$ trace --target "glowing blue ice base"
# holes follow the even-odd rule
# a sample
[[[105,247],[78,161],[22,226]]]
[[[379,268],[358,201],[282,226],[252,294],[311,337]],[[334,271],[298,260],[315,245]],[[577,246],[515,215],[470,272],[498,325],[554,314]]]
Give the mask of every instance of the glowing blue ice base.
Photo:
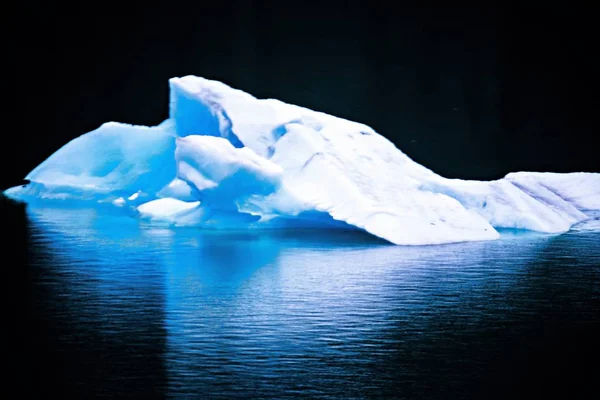
[[[498,229],[522,229],[548,233],[566,232],[573,224],[588,219],[588,210],[600,210],[600,173],[513,173],[500,180],[487,182],[446,179],[416,163],[368,126],[271,99],[261,100],[219,82],[192,76],[171,79],[170,119],[155,127],[134,126],[111,122],[68,143],[26,176],[31,183],[5,191],[9,197],[31,203],[47,204],[59,201],[70,207],[79,203],[109,206],[142,218],[171,225],[234,230],[305,227],[361,230],[396,244],[415,245],[498,239]]]

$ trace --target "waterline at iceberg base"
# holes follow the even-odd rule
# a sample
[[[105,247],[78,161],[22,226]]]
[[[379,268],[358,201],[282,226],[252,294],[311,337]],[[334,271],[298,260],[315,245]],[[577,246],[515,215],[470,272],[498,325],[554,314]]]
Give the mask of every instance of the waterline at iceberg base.
[[[569,173],[517,172],[495,181],[469,181],[445,178],[415,162],[368,126],[272,99],[260,99],[220,82],[193,76],[170,79],[170,118],[154,128],[110,122],[67,143],[27,175],[28,184],[8,189],[5,193],[8,197],[34,205],[42,205],[59,202],[66,206],[110,207],[138,217],[176,226],[195,226],[214,229],[323,228],[359,229],[398,245],[421,245],[497,239],[502,228],[554,233],[567,232],[574,224],[590,218],[591,212],[600,210],[600,173]]]

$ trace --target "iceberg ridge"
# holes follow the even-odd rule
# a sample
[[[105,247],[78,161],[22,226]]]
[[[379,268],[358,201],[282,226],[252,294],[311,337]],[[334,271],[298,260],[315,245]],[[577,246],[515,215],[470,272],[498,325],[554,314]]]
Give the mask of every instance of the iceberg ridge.
[[[48,201],[105,203],[135,211],[139,217],[171,224],[220,229],[252,229],[312,227],[360,229],[395,244],[418,245],[494,239],[500,237],[497,228],[511,228],[556,233],[567,231],[573,224],[587,219],[586,210],[600,210],[600,173],[512,173],[497,181],[469,181],[444,178],[412,160],[369,126],[272,99],[260,99],[220,82],[193,76],[170,79],[170,118],[158,126],[146,127],[110,122],[67,143],[27,175],[30,184],[9,189],[4,194],[14,199],[34,204]]]

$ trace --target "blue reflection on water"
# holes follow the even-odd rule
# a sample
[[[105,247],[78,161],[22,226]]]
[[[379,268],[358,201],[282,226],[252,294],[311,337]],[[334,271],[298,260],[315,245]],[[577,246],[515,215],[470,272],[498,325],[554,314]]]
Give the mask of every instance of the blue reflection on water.
[[[227,398],[272,396],[279,398],[296,395],[320,397],[437,397],[444,393],[485,395],[495,390],[488,378],[520,359],[517,353],[507,362],[505,354],[525,337],[538,334],[554,324],[595,323],[600,293],[600,236],[593,220],[564,235],[526,234],[506,231],[499,241],[416,247],[393,246],[356,232],[291,231],[247,232],[209,232],[192,229],[167,229],[89,209],[66,210],[29,208],[32,285],[37,296],[33,311],[39,318],[51,320],[56,339],[54,351],[64,360],[64,373],[82,393],[109,392],[158,393],[172,396],[209,395]]]

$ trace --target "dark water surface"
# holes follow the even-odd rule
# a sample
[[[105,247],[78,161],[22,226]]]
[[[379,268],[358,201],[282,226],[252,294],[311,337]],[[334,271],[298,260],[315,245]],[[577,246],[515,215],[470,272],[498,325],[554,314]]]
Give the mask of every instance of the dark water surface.
[[[15,249],[22,257],[26,290],[18,301],[28,303],[28,323],[23,327],[28,356],[27,384],[46,393],[79,398],[101,395],[120,397],[244,398],[499,398],[506,396],[533,398],[595,390],[600,296],[600,221],[587,222],[562,235],[520,234],[506,232],[499,241],[435,246],[409,247],[391,246],[355,233],[324,234],[310,231],[261,233],[235,232],[225,234],[187,229],[173,230],[142,224],[133,219],[103,216],[92,210],[29,209],[21,222],[22,209],[3,204],[9,222],[23,225],[22,246]]]

